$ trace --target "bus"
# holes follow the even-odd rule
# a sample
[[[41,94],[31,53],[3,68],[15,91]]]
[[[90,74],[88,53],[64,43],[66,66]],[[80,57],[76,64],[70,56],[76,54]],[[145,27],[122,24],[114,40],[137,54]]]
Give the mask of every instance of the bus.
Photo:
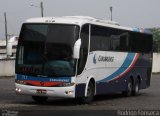
[[[15,78],[15,90],[18,95],[30,95],[35,102],[45,102],[49,97],[68,98],[78,98],[84,103],[91,103],[93,100],[95,95],[99,95],[113,93],[122,93],[126,96],[137,95],[141,89],[149,88],[150,84],[152,69],[152,45],[153,41],[152,37],[152,33],[144,29],[124,27],[115,22],[111,21],[103,20],[85,16],[64,16],[62,17],[52,17],[34,18],[26,20],[23,24],[20,33],[17,48],[15,68],[16,75]]]

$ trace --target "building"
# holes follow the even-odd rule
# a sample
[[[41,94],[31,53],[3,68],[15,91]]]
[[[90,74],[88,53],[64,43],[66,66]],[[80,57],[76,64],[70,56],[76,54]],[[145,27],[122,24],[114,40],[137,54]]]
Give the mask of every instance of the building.
[[[0,40],[0,59],[4,59],[7,58],[7,51],[6,44],[6,40]],[[15,57],[16,53],[16,49],[18,41],[18,40],[17,36],[15,41],[11,41],[10,42],[11,38],[8,42],[9,45],[11,42],[12,46],[12,50],[11,48],[12,54],[11,52],[11,57]]]

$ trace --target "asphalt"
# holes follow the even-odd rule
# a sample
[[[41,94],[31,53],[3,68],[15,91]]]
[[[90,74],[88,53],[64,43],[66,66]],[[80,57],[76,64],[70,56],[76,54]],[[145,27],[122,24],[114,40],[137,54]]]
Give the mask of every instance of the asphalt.
[[[152,77],[151,82],[151,86],[148,88],[140,91],[140,93],[138,96],[126,97],[120,94],[112,94],[106,95],[96,96],[94,100],[91,104],[82,104],[77,101],[78,100],[72,99],[67,99],[49,98],[49,100],[45,103],[41,104],[37,104],[32,100],[30,96],[28,96],[16,95],[14,89],[15,89],[14,84],[14,77],[4,78],[0,78],[0,107],[1,111],[0,114],[11,113],[15,114],[19,116],[24,116],[35,115],[39,116],[43,115],[47,116],[49,115],[58,116],[56,115],[70,116],[74,115],[79,116],[91,116],[89,115],[95,116],[100,115],[98,116],[105,115],[110,115],[108,116],[115,115],[119,115],[117,111],[126,110],[136,111],[147,110],[151,111],[153,110],[160,111],[160,74],[154,74]]]

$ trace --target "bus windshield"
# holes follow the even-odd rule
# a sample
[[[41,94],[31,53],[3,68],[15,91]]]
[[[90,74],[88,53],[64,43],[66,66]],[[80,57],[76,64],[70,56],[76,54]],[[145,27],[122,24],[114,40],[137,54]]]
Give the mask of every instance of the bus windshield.
[[[20,35],[17,50],[16,71],[16,73],[18,73],[30,75],[34,75],[55,76],[73,76],[75,73],[75,59],[72,58],[73,54],[73,50],[74,44],[78,38],[79,36],[79,26],[74,25],[50,24],[23,24]]]

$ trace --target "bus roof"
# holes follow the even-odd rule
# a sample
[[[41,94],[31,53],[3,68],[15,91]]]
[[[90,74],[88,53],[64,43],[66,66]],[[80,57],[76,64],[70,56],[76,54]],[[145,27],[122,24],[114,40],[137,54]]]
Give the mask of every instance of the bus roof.
[[[33,18],[26,20],[25,24],[26,23],[46,23],[61,24],[73,24],[80,25],[80,26],[87,23],[92,24],[103,26],[115,28],[120,29],[136,32],[144,33],[148,34],[152,34],[151,31],[147,30],[148,29],[136,28],[132,28],[121,26],[116,22],[108,20],[97,19],[92,17],[84,16],[64,16],[62,17],[47,17]]]

